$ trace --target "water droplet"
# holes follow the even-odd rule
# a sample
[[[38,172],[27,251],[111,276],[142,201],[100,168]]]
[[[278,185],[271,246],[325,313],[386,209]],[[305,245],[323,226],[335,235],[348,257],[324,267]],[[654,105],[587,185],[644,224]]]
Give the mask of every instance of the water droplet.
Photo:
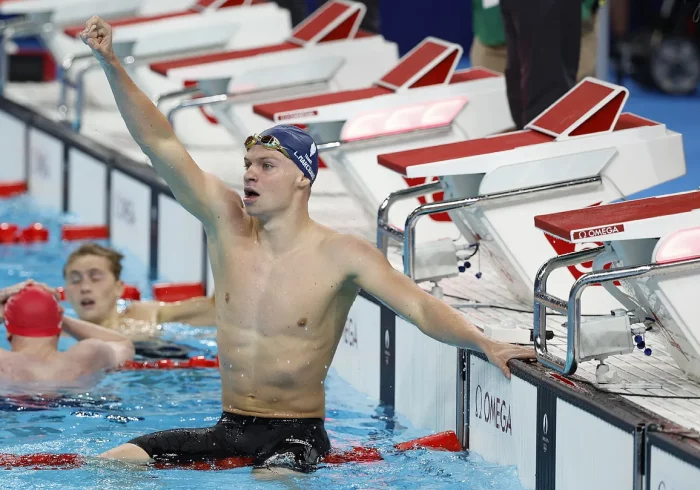
[[[241,377],[244,377],[244,374],[241,374]]]
[[[324,368],[328,368],[328,366],[326,365],[324,365]]]
[[[290,360],[288,360],[287,362],[289,365],[290,361]]]

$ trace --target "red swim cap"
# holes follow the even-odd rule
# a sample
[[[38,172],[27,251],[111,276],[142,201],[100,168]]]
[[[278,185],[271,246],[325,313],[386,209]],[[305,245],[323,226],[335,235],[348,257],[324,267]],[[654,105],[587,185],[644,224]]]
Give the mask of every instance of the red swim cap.
[[[40,287],[30,285],[11,297],[5,305],[5,325],[9,334],[28,337],[51,337],[61,334],[61,327],[62,315],[59,304],[51,293]]]

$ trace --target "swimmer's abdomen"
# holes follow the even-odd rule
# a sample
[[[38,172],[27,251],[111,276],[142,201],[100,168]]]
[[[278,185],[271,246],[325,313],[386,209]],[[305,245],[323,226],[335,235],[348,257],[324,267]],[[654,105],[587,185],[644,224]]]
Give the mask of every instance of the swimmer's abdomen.
[[[335,345],[335,336],[306,336],[299,333],[272,336],[250,330],[238,331],[238,335],[230,334],[219,327],[219,351],[224,409],[269,416],[310,417],[322,416],[324,412],[324,383]]]

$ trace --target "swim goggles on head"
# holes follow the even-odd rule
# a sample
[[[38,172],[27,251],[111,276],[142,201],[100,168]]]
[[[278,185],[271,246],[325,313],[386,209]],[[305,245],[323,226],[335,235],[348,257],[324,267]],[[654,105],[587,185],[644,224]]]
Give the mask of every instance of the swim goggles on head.
[[[259,143],[266,149],[278,151],[291,160],[290,156],[284,148],[276,137],[272,135],[268,135],[260,136],[259,134],[255,134],[248,137],[245,141],[245,146],[246,150],[248,150],[255,145]]]

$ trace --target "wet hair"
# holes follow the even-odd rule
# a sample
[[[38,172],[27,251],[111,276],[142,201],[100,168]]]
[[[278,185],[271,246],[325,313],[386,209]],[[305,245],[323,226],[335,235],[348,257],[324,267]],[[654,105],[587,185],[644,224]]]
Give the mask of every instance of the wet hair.
[[[64,267],[63,274],[65,279],[67,268],[72,262],[81,257],[88,256],[98,256],[106,258],[109,263],[111,272],[112,272],[116,280],[120,280],[122,269],[121,259],[125,256],[115,250],[95,243],[86,243],[81,246],[70,254]]]

